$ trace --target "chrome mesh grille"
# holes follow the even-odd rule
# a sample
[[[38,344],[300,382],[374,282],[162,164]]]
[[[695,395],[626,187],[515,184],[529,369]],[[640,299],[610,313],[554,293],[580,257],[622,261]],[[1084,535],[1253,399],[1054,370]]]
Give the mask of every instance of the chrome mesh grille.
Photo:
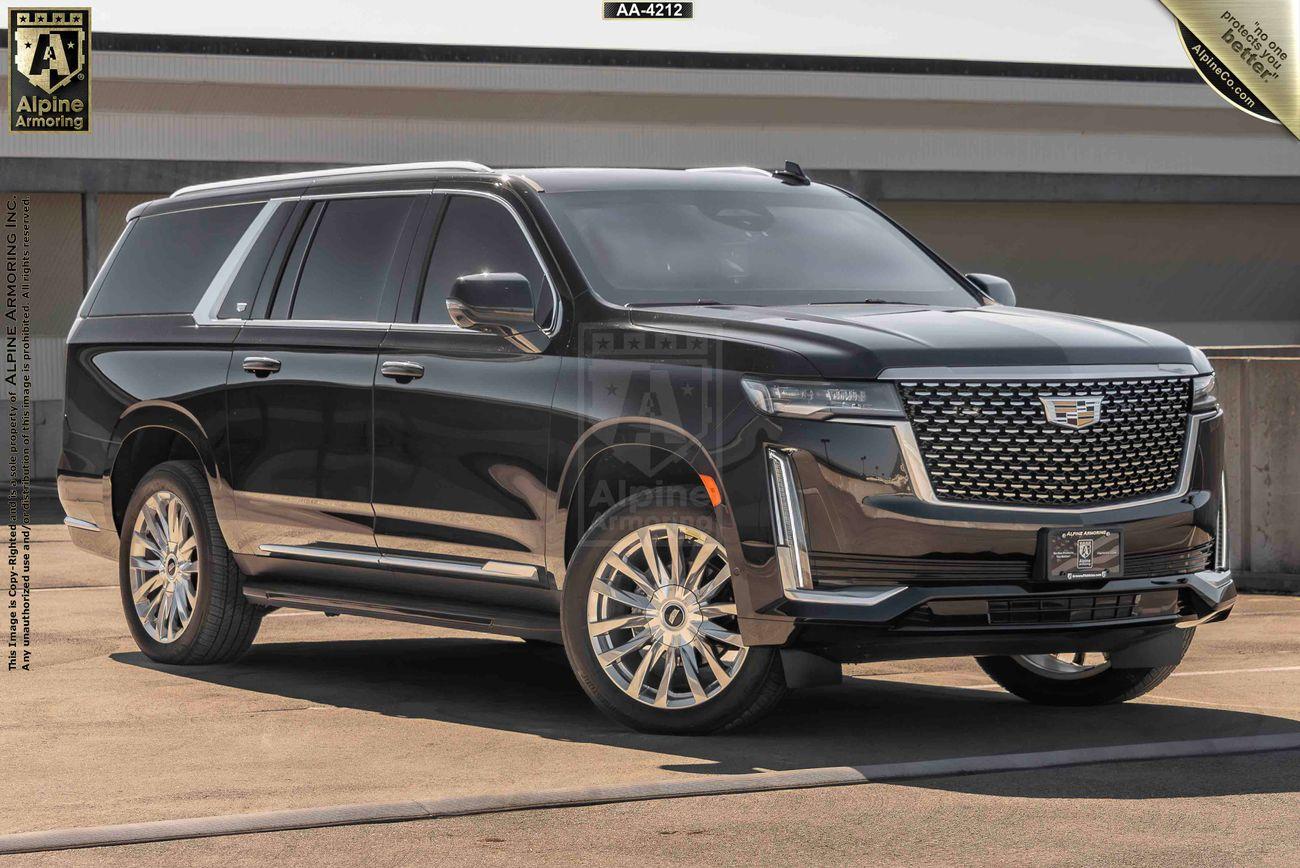
[[[935,495],[941,500],[1067,507],[1120,502],[1172,491],[1178,485],[1190,410],[1190,381],[1185,378],[1020,382],[899,382],[899,388]],[[1079,430],[1048,423],[1042,397],[1102,396],[1099,421]]]

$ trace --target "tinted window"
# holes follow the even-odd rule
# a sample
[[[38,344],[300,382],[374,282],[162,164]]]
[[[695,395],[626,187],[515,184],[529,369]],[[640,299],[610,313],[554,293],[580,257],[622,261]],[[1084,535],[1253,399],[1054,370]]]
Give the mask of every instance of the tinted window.
[[[290,315],[291,319],[370,321],[377,319],[383,291],[396,258],[401,234],[408,214],[419,197],[404,197],[340,199],[329,201],[317,227],[301,271]]]
[[[540,298],[539,313],[543,323],[549,314],[553,300],[541,266],[515,218],[504,206],[488,198],[472,196],[453,196],[441,223],[426,275],[417,322],[423,323],[449,323],[445,301],[457,277],[469,274],[492,272],[517,272],[529,279],[535,305]]]
[[[264,205],[256,204],[213,207],[138,218],[133,222],[98,291],[88,314],[94,316],[191,312],[240,237]]]
[[[293,206],[281,203],[274,211],[266,226],[250,249],[225,294],[221,305],[216,315],[218,319],[243,319],[249,317],[251,305],[267,270],[269,261],[294,210]]]
[[[975,298],[921,248],[872,209],[840,192],[827,187],[780,186],[755,190],[699,189],[613,190],[547,193],[543,200],[566,238],[593,290],[614,303],[690,302],[702,299],[741,304],[858,303],[872,299],[924,304],[975,307]]]

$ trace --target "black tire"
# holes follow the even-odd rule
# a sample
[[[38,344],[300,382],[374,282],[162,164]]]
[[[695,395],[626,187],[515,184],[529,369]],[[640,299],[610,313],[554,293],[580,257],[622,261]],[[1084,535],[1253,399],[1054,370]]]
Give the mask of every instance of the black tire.
[[[169,461],[154,468],[145,476],[132,494],[123,518],[119,552],[119,574],[122,602],[129,628],[140,650],[156,662],[178,665],[197,665],[223,663],[234,659],[246,651],[252,643],[267,609],[251,602],[242,594],[242,577],[221,533],[205,475],[197,462]],[[140,510],[151,496],[165,490],[179,498],[191,515],[197,547],[198,568],[195,605],[189,621],[173,641],[161,642],[150,636],[138,616],[132,599],[129,564],[133,530]]]
[[[1009,656],[976,657],[977,663],[989,677],[1009,692],[1031,703],[1058,706],[1090,706],[1124,702],[1146,694],[1165,680],[1176,668],[1178,663],[1158,667],[1125,669],[1107,668],[1092,675],[1071,680],[1055,678],[1037,673]],[[1182,629],[1183,641],[1179,657],[1180,662],[1192,640],[1195,628]]]
[[[753,723],[776,706],[786,691],[779,652],[773,647],[751,646],[731,681],[707,699],[687,708],[656,708],[625,694],[600,667],[587,630],[587,604],[592,582],[605,555],[633,529],[664,523],[688,525],[716,537],[716,520],[711,509],[692,503],[689,489],[673,488],[647,491],[624,500],[607,511],[590,527],[579,543],[567,571],[562,603],[562,625],[566,655],[580,685],[599,709],[618,722],[642,732],[670,734],[703,734],[735,729]]]

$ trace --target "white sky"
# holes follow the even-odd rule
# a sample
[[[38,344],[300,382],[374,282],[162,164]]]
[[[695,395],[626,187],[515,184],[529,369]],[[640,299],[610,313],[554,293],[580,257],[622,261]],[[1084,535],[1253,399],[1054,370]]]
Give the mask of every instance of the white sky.
[[[1148,66],[1189,66],[1168,13],[1156,0],[696,0],[694,21],[602,21],[599,0],[427,0],[418,3],[407,0],[217,0],[101,0],[92,3],[94,29],[101,31],[461,44],[615,48],[997,60]]]

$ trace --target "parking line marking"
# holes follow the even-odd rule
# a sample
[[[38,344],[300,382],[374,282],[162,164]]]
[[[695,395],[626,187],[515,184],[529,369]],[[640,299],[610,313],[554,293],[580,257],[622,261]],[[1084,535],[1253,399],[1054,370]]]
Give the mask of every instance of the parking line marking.
[[[1279,734],[1095,747],[1052,751],[754,773],[741,775],[712,775],[686,779],[369,804],[344,805],[0,835],[0,855],[340,826],[407,821],[667,799],[766,792],[961,775],[1032,770],[1097,763],[1201,757],[1300,749],[1300,731]]]
[[[1216,670],[1177,672],[1173,673],[1171,677],[1181,677],[1211,675],[1237,674],[1294,671],[1300,671],[1300,665],[1296,666],[1285,666]]]

